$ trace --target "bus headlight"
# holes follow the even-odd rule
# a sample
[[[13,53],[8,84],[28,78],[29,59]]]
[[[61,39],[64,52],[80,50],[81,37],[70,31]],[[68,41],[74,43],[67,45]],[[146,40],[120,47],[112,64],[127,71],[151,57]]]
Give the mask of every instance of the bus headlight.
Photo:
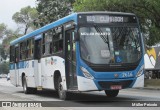
[[[85,77],[89,79],[94,79],[94,77],[83,67],[81,67],[81,70]]]
[[[138,72],[137,71],[136,77],[138,77],[142,75],[144,71],[144,66],[143,64]]]

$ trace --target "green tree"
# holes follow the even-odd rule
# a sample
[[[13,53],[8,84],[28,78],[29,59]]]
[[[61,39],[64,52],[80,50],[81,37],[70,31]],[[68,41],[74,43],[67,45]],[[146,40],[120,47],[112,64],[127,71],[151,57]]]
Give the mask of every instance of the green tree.
[[[3,23],[1,23],[0,26],[0,39],[2,39],[5,34],[7,26]]]
[[[19,31],[18,30],[14,31],[7,29],[6,33],[6,37],[3,39],[2,44],[2,48],[4,49],[5,55],[5,56],[9,56],[9,52],[10,42],[15,39],[23,35],[19,34]],[[4,56],[3,58],[5,59]]]
[[[6,59],[6,54],[5,54],[5,51],[2,45],[0,45],[0,55],[3,59]],[[2,60],[0,59],[0,60]],[[1,61],[0,62],[1,62]]]
[[[76,0],[76,2],[74,4],[74,11],[111,11],[124,12],[128,12],[135,13],[138,17],[140,21],[142,31],[146,34],[145,35],[146,43],[151,46],[151,45],[155,45],[155,44],[160,42],[160,6],[160,0]]]
[[[13,20],[18,24],[22,24],[24,27],[24,36],[26,34],[29,28],[35,28],[33,24],[34,20],[37,19],[38,15],[38,13],[36,9],[34,8],[30,8],[32,7],[28,6],[23,8],[19,11],[21,12],[16,12],[12,17]]]
[[[0,26],[0,38],[2,42],[2,44],[0,44],[0,55],[5,61],[6,59],[9,55],[9,50],[10,42],[15,39],[23,35],[19,34],[19,29],[18,29],[15,31],[12,30],[7,28],[7,27],[8,26],[3,23],[1,23]]]
[[[1,73],[5,74],[8,74],[9,72],[9,62],[4,62],[0,64],[0,73],[3,74]]]
[[[35,25],[38,27],[40,27],[50,23],[59,19],[63,17],[68,15],[71,11],[72,13],[72,5],[74,1],[75,0],[37,0],[38,2],[37,10],[39,14],[39,16],[35,21]]]

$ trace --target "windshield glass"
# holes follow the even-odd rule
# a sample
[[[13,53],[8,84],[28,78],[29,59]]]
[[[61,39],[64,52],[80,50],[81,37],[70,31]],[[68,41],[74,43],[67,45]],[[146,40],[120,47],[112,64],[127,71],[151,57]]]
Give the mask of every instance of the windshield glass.
[[[139,32],[137,27],[101,27],[96,26],[92,27],[81,27],[79,33],[80,31],[80,43],[81,57],[86,61],[95,64],[104,64],[123,63],[134,63],[139,60],[141,56],[141,52],[140,39]]]

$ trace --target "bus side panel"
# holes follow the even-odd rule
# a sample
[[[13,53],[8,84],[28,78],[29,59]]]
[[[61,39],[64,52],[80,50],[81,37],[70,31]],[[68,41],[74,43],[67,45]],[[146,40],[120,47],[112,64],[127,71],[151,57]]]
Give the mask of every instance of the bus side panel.
[[[40,61],[38,63],[38,60],[35,60],[34,63],[34,74],[35,78],[34,76],[35,81],[35,85],[36,87],[41,86],[42,86],[41,81],[41,67],[42,69]]]
[[[10,65],[10,81],[12,84],[16,86],[16,79],[15,68],[15,64],[13,63],[11,64]]]
[[[34,72],[34,60],[29,60],[31,61],[20,61],[19,64],[19,70],[18,68],[19,72],[19,81],[18,81],[21,86],[22,84],[22,74],[24,73],[26,77],[27,82],[27,86],[30,87],[35,87]]]
[[[55,89],[54,84],[54,72],[57,70],[60,72],[62,79],[65,78],[65,72],[64,59],[60,57],[56,56],[53,56],[44,58],[41,59],[42,73],[42,84],[43,88],[51,89]]]
[[[18,78],[18,82],[19,86],[22,86],[22,73],[25,73],[25,69],[23,68],[19,69],[18,68],[19,73]]]
[[[49,57],[45,58],[42,58],[41,61],[41,65],[42,69],[41,67],[42,74],[41,79],[42,83],[41,81],[42,85],[42,87],[45,88],[51,88],[52,86],[52,90],[54,88],[53,81],[53,74],[55,67],[53,66],[52,68],[51,63],[51,58]]]
[[[26,61],[26,69],[25,70],[27,78],[26,77],[27,81],[28,87],[36,87],[35,82],[34,68],[34,60],[29,60],[31,61]]]

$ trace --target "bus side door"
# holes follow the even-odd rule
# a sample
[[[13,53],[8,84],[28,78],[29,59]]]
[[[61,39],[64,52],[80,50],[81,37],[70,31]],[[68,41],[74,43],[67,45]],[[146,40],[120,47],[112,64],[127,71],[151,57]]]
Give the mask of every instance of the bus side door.
[[[39,40],[35,40],[35,42],[34,46],[35,44],[34,48],[35,46],[34,51],[34,60],[35,58],[34,62],[35,68],[34,69],[35,79],[35,83],[38,90],[42,90],[41,75],[41,39],[37,39]]]
[[[19,86],[19,77],[20,79],[19,74],[19,47],[18,44],[15,48],[15,53],[14,51],[15,55],[15,86]]]
[[[76,44],[74,40],[74,30],[72,29],[73,30],[69,30],[65,31],[65,68],[67,83],[67,88],[70,89],[77,89],[77,82],[76,67]]]

